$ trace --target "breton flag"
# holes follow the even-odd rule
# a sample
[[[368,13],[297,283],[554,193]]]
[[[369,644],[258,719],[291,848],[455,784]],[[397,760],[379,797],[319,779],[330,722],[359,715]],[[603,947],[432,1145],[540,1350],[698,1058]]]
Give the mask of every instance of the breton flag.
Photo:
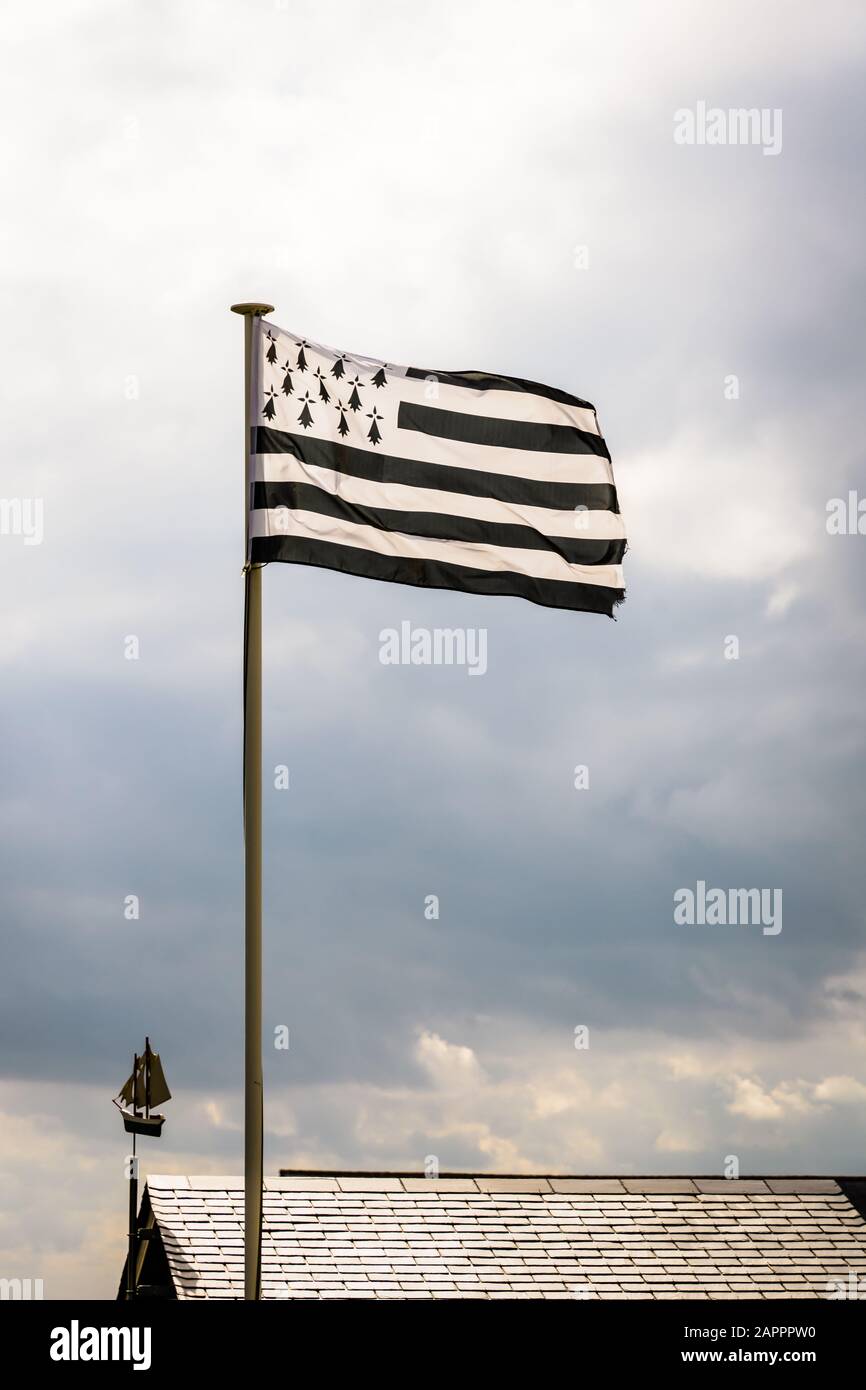
[[[290,562],[324,567],[360,576],[424,587],[521,597],[545,606],[603,613],[610,616],[624,595],[622,563],[626,542],[609,455],[593,405],[564,391],[515,378],[472,371],[438,371],[403,367],[309,342],[258,318],[254,320],[250,380],[249,563]]]

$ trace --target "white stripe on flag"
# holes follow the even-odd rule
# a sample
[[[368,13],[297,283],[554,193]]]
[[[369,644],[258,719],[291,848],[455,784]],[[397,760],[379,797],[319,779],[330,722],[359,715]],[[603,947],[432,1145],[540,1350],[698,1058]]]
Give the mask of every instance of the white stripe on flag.
[[[283,507],[275,509],[257,509],[250,513],[250,539],[266,536],[293,536],[353,547],[393,557],[416,559],[465,566],[486,571],[522,574],[535,579],[587,584],[620,589],[624,587],[622,565],[584,566],[569,563],[553,552],[476,544],[454,540],[442,541],[410,536],[397,532],[386,532],[374,527],[346,522],[317,513]]]
[[[530,392],[489,389],[477,390],[466,387],[456,387],[440,381],[432,374],[430,379],[399,376],[399,393],[402,400],[446,410],[506,420],[556,424],[571,426],[595,435],[600,434],[594,411],[553,400]]]
[[[391,483],[381,483],[307,464],[290,454],[257,456],[256,477],[260,481],[305,483],[320,487],[325,492],[350,504],[402,511],[450,515],[497,523],[526,525],[548,537],[594,540],[625,539],[625,527],[620,514],[602,510],[565,511],[506,503],[497,500]]]
[[[397,444],[383,451],[389,455],[433,464],[472,469],[476,471],[530,479],[534,481],[579,484],[613,484],[613,474],[609,459],[591,454],[564,454],[506,448],[458,441],[409,430],[393,432],[392,440],[398,440]],[[298,436],[323,439],[327,442],[343,444],[334,427],[330,434],[312,428],[308,435],[297,425],[298,408],[290,413],[280,402],[276,408],[276,417],[272,422],[264,421],[260,423]],[[384,447],[372,445],[362,431],[354,432],[344,443],[381,457]],[[268,471],[260,471],[257,461],[256,480],[274,480]],[[278,455],[258,455],[270,469]]]

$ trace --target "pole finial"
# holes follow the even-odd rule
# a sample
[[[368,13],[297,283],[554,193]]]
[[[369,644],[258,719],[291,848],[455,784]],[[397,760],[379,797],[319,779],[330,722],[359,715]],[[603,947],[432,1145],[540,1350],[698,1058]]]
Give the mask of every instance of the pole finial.
[[[254,302],[242,302],[230,306],[232,312],[240,315],[249,316],[264,316],[274,311],[274,306],[266,303]]]

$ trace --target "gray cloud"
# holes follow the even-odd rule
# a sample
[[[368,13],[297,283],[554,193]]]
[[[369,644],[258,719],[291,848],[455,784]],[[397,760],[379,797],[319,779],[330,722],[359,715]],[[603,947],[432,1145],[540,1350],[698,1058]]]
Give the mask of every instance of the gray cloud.
[[[290,567],[266,572],[265,766],[290,765],[291,791],[266,793],[266,1026],[290,1025],[290,1054],[266,1054],[268,1163],[418,1164],[432,1150],[448,1165],[670,1171],[713,1167],[733,1151],[752,1169],[857,1168],[864,1135],[853,1122],[866,1045],[855,1015],[862,1002],[864,538],[826,535],[826,500],[866,486],[859,401],[863,370],[862,15],[853,3],[829,3],[817,28],[804,6],[657,7],[544,4],[545,23],[529,26],[517,5],[442,7],[193,4],[142,10],[81,0],[16,17],[4,104],[13,139],[5,182],[4,495],[44,497],[45,543],[2,537],[0,867],[5,899],[0,1028],[7,1170],[19,1197],[2,1261],[49,1268],[57,1289],[109,1292],[122,1262],[122,1191],[111,1187],[123,1142],[107,1099],[146,1029],[161,1047],[177,1101],[155,1169],[240,1167],[241,922],[240,761],[241,340],[231,301],[269,295],[279,322],[324,341],[423,365],[497,368],[570,386],[596,402],[613,454],[630,534],[629,597],[616,624],[505,601],[387,587]],[[402,622],[488,628],[488,674],[380,666],[377,634]],[[784,889],[784,932],[674,926],[671,894],[697,881]],[[783,108],[784,149],[676,147],[673,112],[698,102]],[[594,1044],[580,1073],[570,1041],[577,1022],[591,1025]],[[76,1214],[57,1249],[51,1216],[70,1201]],[[141,922],[123,920],[126,894],[141,895]],[[572,788],[575,764],[590,766],[590,791]],[[424,921],[427,893],[441,897],[440,921]],[[139,636],[141,661],[122,659],[126,635]],[[66,1150],[45,1139],[45,1117],[66,1137]],[[726,635],[740,637],[740,660],[723,659]],[[729,373],[739,376],[740,400],[724,398]]]

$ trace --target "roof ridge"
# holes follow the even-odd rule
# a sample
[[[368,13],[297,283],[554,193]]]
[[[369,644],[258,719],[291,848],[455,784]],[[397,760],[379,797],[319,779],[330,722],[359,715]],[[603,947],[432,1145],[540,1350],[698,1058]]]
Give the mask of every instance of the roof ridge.
[[[568,1178],[630,1181],[663,1180],[739,1181],[744,1180],[796,1180],[864,1181],[864,1175],[847,1174],[841,1177],[834,1172],[772,1171],[741,1173],[735,1180],[717,1172],[662,1172],[642,1173],[567,1171],[502,1172],[495,1170],[440,1170],[437,1178],[554,1179],[558,1180]],[[275,1176],[286,1177],[348,1177],[425,1178],[424,1171],[396,1169],[302,1168],[281,1168]]]
[[[839,1174],[831,1172],[748,1172],[731,1179],[714,1172],[671,1173],[561,1172],[521,1172],[442,1170],[434,1179],[417,1170],[387,1169],[313,1168],[279,1168],[276,1174],[266,1176],[265,1180],[279,1178],[318,1179],[378,1179],[398,1181],[405,1180],[431,1182],[449,1180],[551,1182],[569,1181],[618,1183],[701,1182],[725,1183],[760,1182],[835,1182],[839,1184],[866,1182],[866,1174]],[[239,1174],[195,1174],[196,1180],[227,1181],[243,1186],[243,1175]],[[150,1179],[160,1178],[188,1182],[190,1174],[151,1174]]]

